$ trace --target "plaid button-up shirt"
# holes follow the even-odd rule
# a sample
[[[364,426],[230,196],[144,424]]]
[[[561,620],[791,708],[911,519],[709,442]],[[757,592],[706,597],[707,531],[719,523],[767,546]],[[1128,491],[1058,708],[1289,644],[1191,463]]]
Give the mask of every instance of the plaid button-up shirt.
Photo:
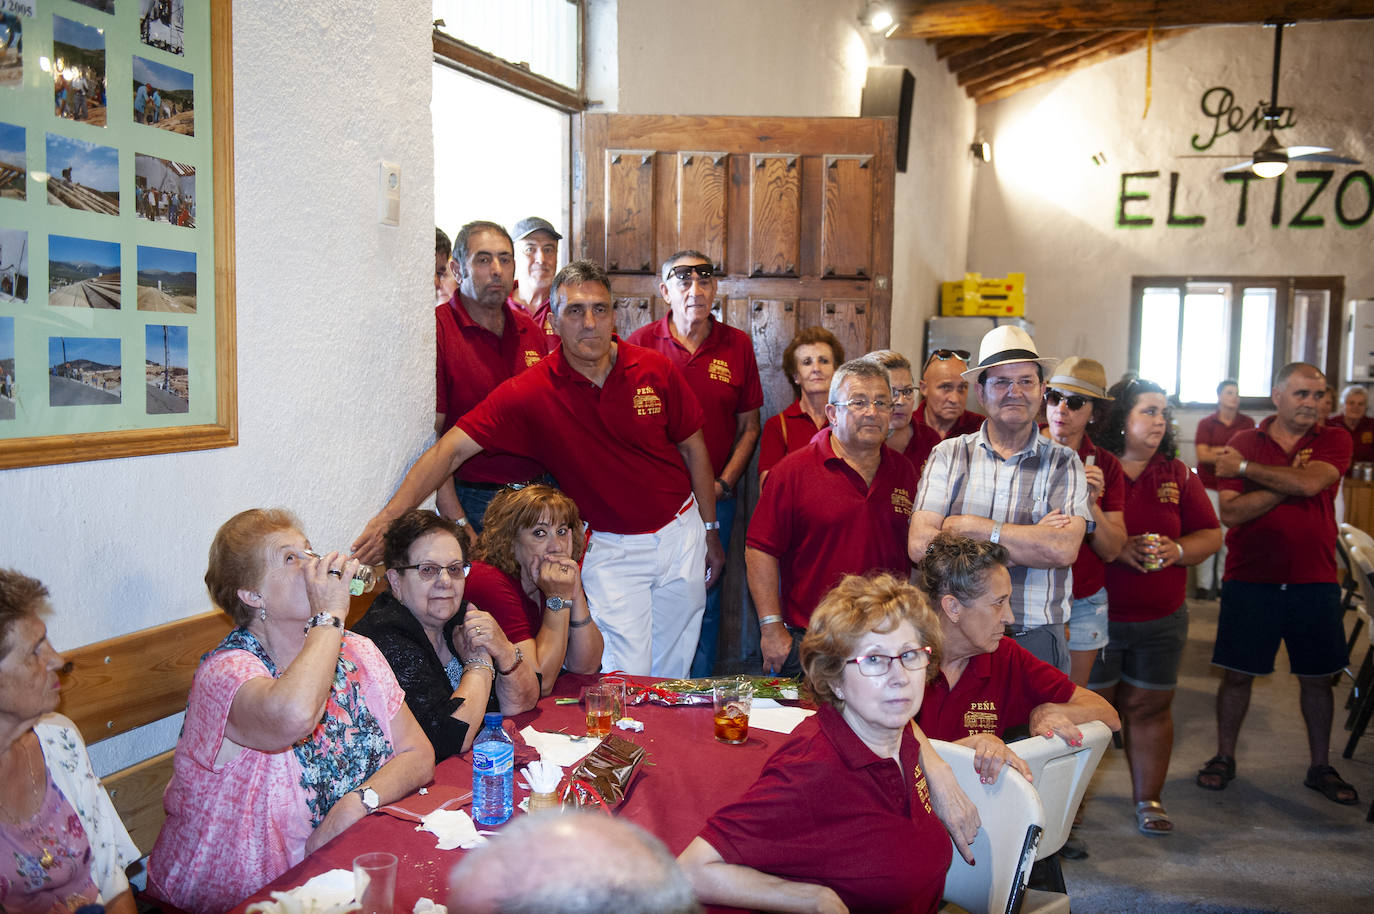
[[[976,432],[945,440],[933,450],[922,473],[915,510],[935,513],[942,516],[971,515],[1017,525],[1034,525],[1053,510],[1084,518],[1090,532],[1094,527],[1083,465],[1072,450],[1036,433],[1022,449],[1003,460],[986,437],[986,424]],[[1038,569],[1013,564],[1010,570],[1012,586],[1011,604],[1017,626],[1027,628],[1064,622],[1069,612],[1072,589],[1071,566]]]

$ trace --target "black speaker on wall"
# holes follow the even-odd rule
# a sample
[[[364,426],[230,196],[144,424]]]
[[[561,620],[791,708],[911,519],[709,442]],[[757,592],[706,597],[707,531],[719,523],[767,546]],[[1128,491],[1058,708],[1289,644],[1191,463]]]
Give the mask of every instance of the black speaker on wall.
[[[868,68],[866,83],[861,95],[861,116],[894,116],[898,119],[896,161],[896,167],[899,172],[905,172],[907,168],[911,115],[914,95],[915,79],[909,70],[900,66],[876,66]]]

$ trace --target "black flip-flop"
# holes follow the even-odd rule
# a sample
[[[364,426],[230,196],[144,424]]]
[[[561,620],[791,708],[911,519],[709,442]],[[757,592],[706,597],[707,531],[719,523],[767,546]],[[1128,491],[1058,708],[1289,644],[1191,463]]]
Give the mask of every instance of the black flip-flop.
[[[1328,799],[1341,805],[1349,806],[1359,804],[1358,794],[1354,787],[1342,779],[1331,765],[1313,765],[1308,771],[1303,785],[1320,792]],[[1340,796],[1348,790],[1348,796]]]
[[[1203,767],[1198,772],[1194,782],[1201,788],[1214,791],[1224,790],[1229,783],[1236,775],[1236,767],[1234,758],[1217,755],[1207,761]],[[1205,782],[1203,778],[1211,778],[1216,779],[1216,783]]]

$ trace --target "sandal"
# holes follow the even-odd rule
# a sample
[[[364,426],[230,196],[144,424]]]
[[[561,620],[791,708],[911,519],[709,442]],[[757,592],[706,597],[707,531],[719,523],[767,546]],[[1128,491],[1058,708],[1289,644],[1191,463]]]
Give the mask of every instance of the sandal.
[[[1206,762],[1203,768],[1198,771],[1195,781],[1198,786],[1204,789],[1216,791],[1224,790],[1230,781],[1236,777],[1236,767],[1234,758],[1217,755]]]
[[[1160,801],[1156,800],[1147,800],[1136,803],[1135,812],[1138,830],[1148,836],[1158,836],[1170,834],[1173,830],[1172,820]]]
[[[1314,765],[1309,768],[1303,785],[1320,792],[1328,799],[1342,805],[1356,805],[1359,801],[1357,792],[1353,786],[1343,780],[1331,765]]]

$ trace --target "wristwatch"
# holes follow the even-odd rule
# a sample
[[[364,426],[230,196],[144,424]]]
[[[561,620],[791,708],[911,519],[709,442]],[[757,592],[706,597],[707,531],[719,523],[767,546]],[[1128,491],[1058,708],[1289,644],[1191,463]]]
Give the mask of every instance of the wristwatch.
[[[555,612],[571,608],[574,602],[569,599],[564,599],[556,596],[546,597],[545,604],[546,608]]]
[[[469,524],[469,520],[466,516],[452,519],[452,523],[461,528],[466,528]]]
[[[367,814],[375,813],[380,804],[380,799],[375,790],[368,786],[364,786],[357,789],[353,792],[359,795],[360,799],[364,806]]]
[[[999,544],[1004,522],[998,520],[994,525],[993,529],[989,537],[989,542],[995,544]]]
[[[706,531],[719,531],[721,526],[719,521],[707,521],[702,523]]]
[[[324,625],[329,625],[342,630],[344,626],[343,622],[337,617],[327,612],[320,612],[310,618],[306,623],[304,631],[308,633],[313,628]]]

